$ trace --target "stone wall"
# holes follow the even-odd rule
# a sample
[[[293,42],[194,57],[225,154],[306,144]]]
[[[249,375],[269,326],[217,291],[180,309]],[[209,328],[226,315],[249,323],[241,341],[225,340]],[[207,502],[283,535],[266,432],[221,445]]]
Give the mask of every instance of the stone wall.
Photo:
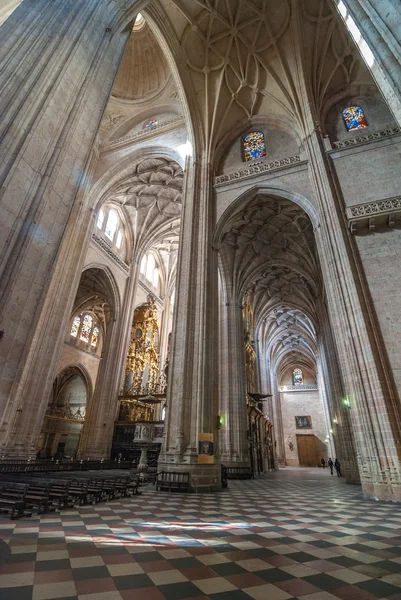
[[[399,316],[401,312],[401,274],[400,270],[401,258],[401,232],[398,228],[384,232],[379,232],[368,235],[359,235],[354,237],[359,251],[370,292],[386,349],[395,383],[400,395],[401,387],[401,324]]]
[[[85,368],[90,378],[92,386],[92,390],[94,390],[98,371],[100,363],[100,357],[95,354],[82,350],[76,345],[65,342],[62,347],[57,366],[57,374],[59,373],[69,366],[76,365],[80,365]]]
[[[304,391],[292,391],[280,392],[279,397],[280,397],[282,417],[285,452],[285,461],[287,466],[299,466],[299,462],[297,442],[297,434],[309,434],[314,435],[324,443],[328,432],[325,420],[325,417],[319,391],[317,390],[306,390]],[[312,422],[312,429],[296,429],[295,416],[311,416]],[[283,374],[280,382],[282,386],[288,386],[292,385],[292,373],[293,369],[300,365],[294,365],[291,368],[286,370]],[[302,367],[303,375],[303,382],[307,385],[316,385],[316,377],[306,369]],[[288,439],[292,437],[293,449],[291,450]]]
[[[265,126],[254,126],[250,125],[248,132],[253,131],[261,131],[265,134],[266,156],[260,160],[271,161],[295,155],[299,153],[299,145],[294,138],[287,133],[276,128]],[[251,165],[252,161],[247,163],[243,161],[242,150],[242,142],[243,136],[239,136],[225,154],[218,171],[220,173],[229,173],[244,168]]]
[[[285,453],[286,465],[291,466],[299,466],[298,451],[296,437],[297,434],[311,434],[317,436],[324,444],[327,433],[327,428],[325,424],[325,419],[318,390],[314,391],[306,391],[280,392],[280,398],[282,413],[283,427],[285,447]],[[295,428],[295,416],[306,416],[310,415],[312,419],[312,429],[302,430]],[[290,450],[288,439],[290,436],[294,442],[293,450]]]

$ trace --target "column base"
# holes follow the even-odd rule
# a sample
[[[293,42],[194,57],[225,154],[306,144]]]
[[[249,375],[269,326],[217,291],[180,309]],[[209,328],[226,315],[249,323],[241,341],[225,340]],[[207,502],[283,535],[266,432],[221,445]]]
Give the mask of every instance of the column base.
[[[377,483],[362,483],[362,491],[365,498],[370,500],[390,502],[401,502],[401,485],[393,485]]]
[[[361,485],[360,474],[359,476],[359,471],[352,470],[348,469],[344,469],[344,475],[346,482],[346,483],[354,485]]]
[[[220,491],[222,489],[221,476],[221,467],[220,463],[210,465],[206,465],[182,463],[168,463],[163,461],[159,461],[158,466],[158,471],[187,473],[190,472],[190,491],[196,493]]]

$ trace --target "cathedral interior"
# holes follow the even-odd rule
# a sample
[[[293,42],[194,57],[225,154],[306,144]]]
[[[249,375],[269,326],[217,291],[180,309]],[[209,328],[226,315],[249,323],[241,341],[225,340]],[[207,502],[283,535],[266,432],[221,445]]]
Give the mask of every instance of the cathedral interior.
[[[401,323],[401,294],[401,6],[398,0],[4,0],[0,1],[0,570],[0,596],[6,599],[155,600],[204,599],[309,600],[401,598]],[[98,493],[99,505],[69,503],[80,475],[88,488],[113,484],[114,494]],[[52,485],[66,477],[64,510],[50,502]],[[39,480],[49,500],[37,500]]]

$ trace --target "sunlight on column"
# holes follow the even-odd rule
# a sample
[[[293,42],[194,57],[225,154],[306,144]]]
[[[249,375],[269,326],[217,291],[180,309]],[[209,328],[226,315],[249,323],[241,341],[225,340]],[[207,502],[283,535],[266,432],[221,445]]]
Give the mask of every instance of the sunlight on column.
[[[181,145],[177,147],[177,150],[184,160],[188,157],[192,156],[192,154],[193,150],[191,142],[187,139],[186,143]]]
[[[0,0],[0,27],[7,19],[21,3],[24,0]]]
[[[360,31],[351,15],[348,13],[347,9],[342,0],[339,0],[337,7],[346,24],[347,28],[358,47],[365,61],[370,68],[373,67],[374,61],[374,56],[367,43],[362,36]]]

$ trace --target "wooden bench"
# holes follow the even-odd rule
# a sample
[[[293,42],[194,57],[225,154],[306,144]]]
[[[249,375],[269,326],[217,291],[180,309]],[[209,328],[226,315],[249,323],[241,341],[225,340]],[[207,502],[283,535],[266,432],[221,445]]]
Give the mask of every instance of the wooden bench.
[[[236,479],[240,480],[249,479],[253,479],[254,475],[253,470],[249,467],[226,467],[227,479]]]
[[[24,498],[28,485],[1,482],[0,489],[0,513],[4,513],[9,515],[10,519],[16,519],[22,516],[31,516],[32,512],[26,509]]]
[[[163,491],[169,491],[188,492],[190,484],[190,472],[169,472],[163,471],[156,474],[156,490]]]

